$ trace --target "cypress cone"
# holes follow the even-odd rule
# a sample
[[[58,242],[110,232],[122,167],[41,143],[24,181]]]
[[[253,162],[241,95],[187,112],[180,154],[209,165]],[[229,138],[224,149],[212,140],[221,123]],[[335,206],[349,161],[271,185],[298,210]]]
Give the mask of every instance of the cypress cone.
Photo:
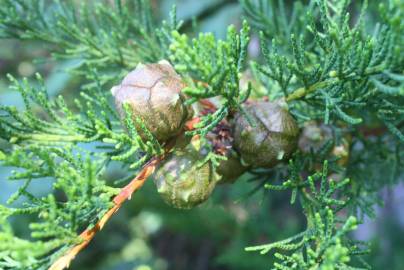
[[[271,168],[283,160],[288,159],[296,149],[299,131],[298,125],[295,120],[286,109],[282,107],[278,102],[256,101],[246,104],[244,108],[247,113],[253,122],[254,126],[250,124],[245,114],[239,112],[235,115],[234,134],[234,145],[240,154],[243,161],[247,164],[256,167]]]
[[[155,64],[140,64],[124,78],[121,84],[112,88],[112,93],[115,99],[116,106],[122,120],[126,117],[123,107],[124,103],[128,103],[133,113],[133,121],[137,130],[142,138],[146,139],[145,135],[136,121],[137,116],[142,119],[146,127],[156,138],[159,142],[164,142],[178,134],[182,129],[185,123],[192,115],[192,109],[184,105],[185,97],[180,91],[186,86],[167,60],[163,60]]]
[[[202,203],[208,199],[220,177],[214,171],[213,165],[209,161],[203,164],[201,162],[205,156],[202,149],[198,148],[198,143],[189,143],[184,146],[183,138],[179,138],[180,142],[176,144],[181,146],[176,147],[172,153],[161,163],[155,175],[154,179],[158,192],[166,203],[176,208],[183,209],[190,209]]]

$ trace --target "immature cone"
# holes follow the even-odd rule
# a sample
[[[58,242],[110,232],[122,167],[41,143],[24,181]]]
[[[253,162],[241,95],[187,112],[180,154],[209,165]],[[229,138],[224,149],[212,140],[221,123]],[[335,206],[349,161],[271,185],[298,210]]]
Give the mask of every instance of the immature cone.
[[[254,167],[270,168],[274,166],[282,160],[289,158],[296,148],[299,131],[297,123],[287,110],[278,103],[262,101],[248,103],[244,108],[255,126],[251,126],[245,115],[239,112],[235,116],[234,139],[234,146],[239,152],[244,162]]]
[[[202,165],[200,163],[205,157],[196,144],[191,143],[183,148],[177,148],[162,162],[155,175],[154,180],[158,191],[166,203],[176,208],[183,209],[190,209],[200,204],[208,199],[216,184],[219,178],[213,169],[213,166],[209,161]]]
[[[115,99],[116,106],[121,118],[125,119],[126,115],[122,104],[128,103],[133,113],[133,121],[138,132],[145,140],[145,135],[137,123],[136,118],[142,119],[147,129],[156,137],[158,141],[163,142],[178,134],[182,129],[185,123],[192,115],[192,109],[184,105],[185,96],[180,92],[185,86],[181,79],[167,60],[163,60],[155,64],[140,64],[126,76],[120,85],[112,88],[112,93]]]

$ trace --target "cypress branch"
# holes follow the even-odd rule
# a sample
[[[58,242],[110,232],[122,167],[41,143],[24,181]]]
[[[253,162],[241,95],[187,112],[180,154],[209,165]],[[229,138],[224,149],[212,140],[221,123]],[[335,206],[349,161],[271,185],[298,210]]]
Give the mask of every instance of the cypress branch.
[[[166,156],[187,151],[173,143],[198,144],[197,168],[209,168],[208,175],[215,174],[226,162],[235,158],[238,163],[230,168],[231,172],[239,170],[256,185],[251,194],[258,191],[289,193],[291,204],[303,211],[305,227],[301,232],[272,243],[249,247],[247,251],[271,254],[274,260],[273,269],[344,269],[358,267],[368,268],[367,264],[356,258],[369,252],[367,245],[351,239],[350,234],[366,216],[375,216],[374,205],[381,203],[378,193],[382,188],[396,184],[404,172],[404,109],[402,34],[403,9],[398,0],[378,6],[378,23],[368,22],[369,8],[376,9],[374,3],[330,0],[296,1],[291,6],[282,1],[240,0],[245,17],[238,31],[234,25],[227,28],[227,35],[222,41],[209,32],[190,37],[195,29],[178,21],[174,6],[167,22],[158,23],[148,0],[84,2],[79,5],[74,1],[54,1],[0,0],[0,37],[39,41],[48,45],[54,59],[73,59],[80,63],[71,70],[72,75],[83,80],[77,99],[71,101],[68,96],[49,97],[43,78],[38,74],[34,80],[9,77],[11,90],[19,93],[24,105],[23,109],[0,104],[0,164],[14,170],[8,180],[21,183],[5,206],[0,206],[0,269],[64,269],[89,243],[119,209],[144,183]],[[170,140],[158,140],[145,121],[123,102],[123,117],[111,103],[112,96],[109,89],[140,63],[153,63],[168,58],[181,77],[177,83],[185,85],[180,94],[184,106],[192,106],[195,113]],[[275,166],[262,168],[240,159],[242,147],[236,149],[233,129],[239,117],[247,119],[240,136],[262,126],[263,130],[254,142],[275,138],[280,145]],[[294,144],[288,161],[284,151],[292,140],[271,129],[273,124],[264,120],[273,116],[257,115],[263,112],[245,109],[258,101],[275,103],[296,118],[301,130],[297,150]],[[11,221],[13,216],[36,216],[29,225],[30,239],[24,239],[12,230]],[[113,161],[121,165],[125,175],[109,184],[104,175]],[[260,38],[261,55],[251,60],[248,51],[250,37],[255,35]],[[30,187],[46,178],[52,180],[52,187],[42,195],[34,194]]]

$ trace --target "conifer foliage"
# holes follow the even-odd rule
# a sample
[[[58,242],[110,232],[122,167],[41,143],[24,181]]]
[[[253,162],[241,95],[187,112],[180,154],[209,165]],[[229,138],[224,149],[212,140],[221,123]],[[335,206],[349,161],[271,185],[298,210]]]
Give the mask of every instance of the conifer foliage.
[[[306,220],[306,228],[300,233],[278,241],[247,247],[239,252],[257,252],[274,258],[273,269],[351,269],[371,267],[360,257],[370,250],[366,243],[354,241],[349,235],[366,216],[374,216],[373,206],[379,202],[378,193],[383,187],[396,184],[404,175],[404,35],[404,7],[401,0],[382,1],[370,10],[367,1],[329,0],[295,1],[292,7],[286,7],[284,1],[239,0],[245,17],[239,28],[229,25],[225,39],[221,40],[211,33],[195,34],[177,20],[174,7],[167,21],[157,22],[149,0],[82,1],[0,0],[0,37],[41,42],[50,48],[55,59],[73,59],[80,63],[68,71],[85,81],[75,101],[63,96],[51,98],[39,73],[34,80],[9,76],[10,90],[18,92],[24,101],[24,109],[17,109],[0,99],[0,166],[14,169],[11,176],[0,181],[20,181],[20,187],[0,209],[0,269],[64,269],[77,254],[71,250],[83,243],[81,232],[97,231],[135,190],[132,179],[144,181],[168,157],[177,156],[191,145],[195,154],[190,165],[196,173],[207,167],[211,178],[220,183],[216,170],[234,158],[240,159],[240,154],[232,143],[236,114],[243,118],[250,132],[259,127],[269,141],[277,134],[276,111],[271,121],[261,121],[263,116],[245,109],[254,102],[276,101],[300,129],[298,141],[294,138],[293,145],[287,145],[287,156],[278,148],[276,165],[260,169],[249,157],[249,165],[242,160],[240,166],[246,166],[244,176],[269,194],[280,193],[290,197],[290,204],[299,204]],[[156,63],[165,58],[185,83],[181,94],[185,106],[192,108],[193,114],[182,131],[169,140],[159,141],[129,106],[115,107],[110,89],[141,63]],[[27,225],[31,233],[30,237],[23,237],[13,230],[11,219],[30,215],[35,221]],[[104,175],[111,163],[119,163],[126,176],[113,183],[106,181]],[[30,185],[50,178],[53,184],[50,193],[38,195],[30,192]],[[247,54],[251,37],[260,37],[260,58],[253,59]],[[246,86],[242,83],[246,73],[253,74]],[[377,16],[378,23],[367,22],[369,16]],[[181,153],[182,163],[190,163]]]

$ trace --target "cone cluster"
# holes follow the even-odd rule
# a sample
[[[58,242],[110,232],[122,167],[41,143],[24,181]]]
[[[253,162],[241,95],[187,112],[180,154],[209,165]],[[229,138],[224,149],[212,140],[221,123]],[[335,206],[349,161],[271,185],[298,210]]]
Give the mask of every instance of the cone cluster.
[[[214,164],[210,161],[204,162],[209,151],[206,146],[201,146],[201,138],[196,137],[188,138],[183,135],[184,125],[194,114],[194,109],[185,105],[186,96],[180,91],[186,86],[169,62],[164,60],[154,64],[141,64],[126,76],[120,85],[114,87],[112,91],[117,109],[122,119],[126,116],[122,106],[128,103],[133,113],[133,120],[140,118],[151,133],[161,143],[176,139],[176,144],[173,150],[161,163],[155,174],[154,179],[157,189],[164,201],[175,208],[186,209],[192,208],[207,200],[218,183],[233,183],[244,173],[250,169],[257,168],[271,168],[288,159],[296,149],[299,135],[299,128],[295,120],[282,102],[256,101],[249,101],[244,104],[243,112],[237,112],[221,122],[205,139],[209,142],[210,147],[217,154],[222,155],[227,158],[218,164]],[[140,136],[146,138],[140,126],[135,126]]]

